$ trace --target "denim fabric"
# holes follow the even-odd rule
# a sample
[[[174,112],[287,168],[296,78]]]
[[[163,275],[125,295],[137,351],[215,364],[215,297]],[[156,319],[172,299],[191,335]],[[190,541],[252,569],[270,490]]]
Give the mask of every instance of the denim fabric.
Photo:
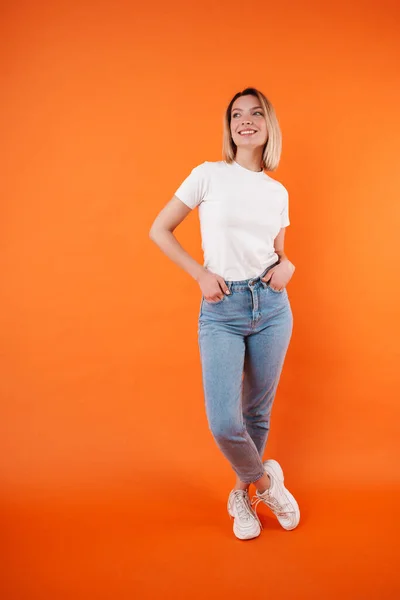
[[[198,336],[202,373],[202,380],[208,424],[214,439],[238,476],[245,483],[250,483],[260,478],[264,473],[262,459],[270,427],[271,410],[293,328],[293,316],[286,288],[277,292],[260,279],[277,263],[273,263],[259,276],[251,279],[225,282],[231,291],[231,295],[224,295],[223,299],[215,302],[209,302],[202,295],[198,320]]]

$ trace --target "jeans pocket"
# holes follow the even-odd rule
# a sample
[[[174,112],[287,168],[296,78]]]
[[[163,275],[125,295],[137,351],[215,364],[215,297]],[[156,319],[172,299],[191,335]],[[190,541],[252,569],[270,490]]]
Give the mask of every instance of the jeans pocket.
[[[215,301],[208,301],[203,295],[203,300],[206,305],[212,306],[220,304],[225,300],[226,296],[226,294],[224,294],[223,298],[219,300]]]
[[[276,294],[280,294],[284,293],[286,288],[285,287],[280,290],[276,290],[269,285],[268,286],[269,290],[274,293]]]

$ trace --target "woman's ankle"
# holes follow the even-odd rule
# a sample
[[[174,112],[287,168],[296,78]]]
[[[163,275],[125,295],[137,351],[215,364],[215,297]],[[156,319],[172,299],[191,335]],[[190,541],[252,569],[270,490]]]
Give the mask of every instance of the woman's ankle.
[[[269,489],[271,484],[271,481],[268,474],[266,472],[261,478],[254,482],[254,484],[258,492],[262,494],[263,493]]]
[[[237,479],[235,484],[233,488],[233,490],[246,490],[248,491],[250,484],[251,483],[245,483],[238,479]]]

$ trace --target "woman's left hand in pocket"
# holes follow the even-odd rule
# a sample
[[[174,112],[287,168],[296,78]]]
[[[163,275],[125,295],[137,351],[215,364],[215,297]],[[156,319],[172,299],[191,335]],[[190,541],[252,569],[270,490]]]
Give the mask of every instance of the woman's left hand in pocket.
[[[268,271],[261,281],[270,282],[270,287],[277,291],[281,291],[287,285],[294,273],[295,267],[288,259],[284,259],[277,265]]]

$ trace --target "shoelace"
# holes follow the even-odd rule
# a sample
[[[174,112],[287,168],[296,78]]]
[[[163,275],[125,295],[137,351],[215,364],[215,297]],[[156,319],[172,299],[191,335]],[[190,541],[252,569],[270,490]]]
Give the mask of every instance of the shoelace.
[[[248,520],[254,518],[257,520],[262,530],[263,527],[262,524],[256,512],[252,508],[250,500],[248,494],[245,490],[235,490],[233,493],[234,501],[238,511],[239,518],[243,520]]]
[[[277,516],[285,517],[290,513],[295,512],[291,510],[285,510],[283,506],[279,503],[277,499],[269,495],[269,496],[265,498],[261,498],[255,494],[252,499],[251,504],[254,508],[254,509],[257,514],[257,507],[260,502],[264,502],[268,507],[270,507]]]

